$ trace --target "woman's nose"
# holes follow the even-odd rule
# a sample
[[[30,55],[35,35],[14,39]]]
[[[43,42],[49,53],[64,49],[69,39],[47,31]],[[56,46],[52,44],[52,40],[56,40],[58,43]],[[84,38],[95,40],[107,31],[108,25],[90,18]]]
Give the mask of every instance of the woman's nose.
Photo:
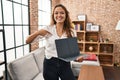
[[[61,16],[61,13],[58,13],[58,16]]]

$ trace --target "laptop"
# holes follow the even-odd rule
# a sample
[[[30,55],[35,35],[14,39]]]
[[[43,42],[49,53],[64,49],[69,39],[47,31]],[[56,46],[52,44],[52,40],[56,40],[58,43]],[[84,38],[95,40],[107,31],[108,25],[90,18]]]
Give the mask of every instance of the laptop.
[[[58,56],[58,58],[63,60],[67,62],[69,62],[75,60],[76,60],[76,58],[80,56],[80,51],[78,46],[77,39],[76,37],[73,37],[69,38],[59,39],[55,40],[56,47]]]

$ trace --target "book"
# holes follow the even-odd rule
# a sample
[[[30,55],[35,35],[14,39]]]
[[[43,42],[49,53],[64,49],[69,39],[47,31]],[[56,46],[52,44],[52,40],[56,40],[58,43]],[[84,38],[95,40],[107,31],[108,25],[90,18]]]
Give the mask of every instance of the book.
[[[83,58],[84,60],[93,61],[97,61],[97,57],[96,54],[85,54]]]

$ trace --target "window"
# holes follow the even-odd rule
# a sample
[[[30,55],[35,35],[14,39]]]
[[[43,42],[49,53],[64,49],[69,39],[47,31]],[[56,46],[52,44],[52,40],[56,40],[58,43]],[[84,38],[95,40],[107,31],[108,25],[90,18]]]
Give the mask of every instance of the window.
[[[27,53],[29,53],[29,45],[26,45],[25,42],[26,38],[29,34],[29,20],[28,11],[29,7],[28,9],[28,4],[29,0],[0,0],[0,29],[4,29],[5,33],[6,50],[7,58],[7,62],[9,62],[26,54]],[[3,61],[4,57],[3,59],[3,46],[0,46],[0,61]],[[0,65],[0,77],[3,73],[4,67],[1,67]],[[0,45],[3,45],[2,41],[3,37],[1,36],[0,37]],[[0,34],[1,35],[1,32]]]
[[[5,34],[6,50],[7,58],[7,62],[9,62],[24,55],[26,55],[26,53],[29,53],[29,45],[26,45],[25,41],[27,36],[29,35],[30,28],[29,27],[29,5],[28,7],[29,0],[0,0],[0,29],[4,29],[5,30]],[[50,21],[51,9],[51,0],[38,0],[38,11],[39,19],[38,17],[39,23],[38,21],[39,27],[39,29],[45,26],[49,25]],[[1,60],[5,59],[3,57],[3,46],[0,46],[0,60]],[[0,65],[0,77],[3,73],[4,67],[1,67]],[[41,41],[40,42],[40,46],[43,46],[45,43],[45,41],[43,40]],[[0,32],[0,45],[3,45],[2,41],[2,37]]]
[[[51,11],[51,0],[38,0],[38,17],[39,15],[38,21],[39,29],[40,29],[45,26],[49,25],[50,21]],[[39,43],[40,48],[41,47],[45,45],[45,40],[41,40]]]

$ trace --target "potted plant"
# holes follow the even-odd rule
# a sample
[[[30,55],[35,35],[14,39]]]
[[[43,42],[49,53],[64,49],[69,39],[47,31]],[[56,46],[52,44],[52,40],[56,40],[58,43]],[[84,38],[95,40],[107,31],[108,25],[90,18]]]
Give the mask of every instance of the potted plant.
[[[109,41],[109,39],[107,37],[105,40],[105,43],[108,43]]]
[[[89,42],[93,42],[94,41],[93,38],[88,39],[91,41]]]

